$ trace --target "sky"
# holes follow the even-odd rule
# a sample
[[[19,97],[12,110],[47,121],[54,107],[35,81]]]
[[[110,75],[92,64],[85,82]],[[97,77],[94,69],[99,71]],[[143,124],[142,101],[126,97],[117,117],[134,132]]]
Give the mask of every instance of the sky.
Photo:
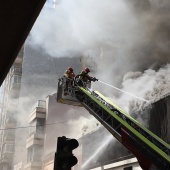
[[[44,6],[44,7],[55,8],[56,6],[56,0],[46,0],[46,2]]]

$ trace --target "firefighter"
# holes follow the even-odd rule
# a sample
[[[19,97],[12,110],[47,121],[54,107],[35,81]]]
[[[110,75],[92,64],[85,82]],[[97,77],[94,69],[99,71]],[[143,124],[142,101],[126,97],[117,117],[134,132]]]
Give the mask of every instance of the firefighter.
[[[73,80],[75,76],[74,72],[72,67],[68,67],[65,72],[63,76],[66,78],[66,86],[64,90],[64,95],[67,95],[68,91],[68,86],[73,84]]]
[[[94,82],[99,80],[94,77],[89,76],[89,74],[87,74],[91,71],[90,70],[89,68],[85,68],[84,71],[83,69],[79,75],[76,75],[80,77],[78,78],[84,82],[89,82],[87,81],[91,82],[89,81],[94,81]],[[80,81],[79,80],[79,82],[80,82]],[[80,85],[80,84],[79,83],[79,85]]]

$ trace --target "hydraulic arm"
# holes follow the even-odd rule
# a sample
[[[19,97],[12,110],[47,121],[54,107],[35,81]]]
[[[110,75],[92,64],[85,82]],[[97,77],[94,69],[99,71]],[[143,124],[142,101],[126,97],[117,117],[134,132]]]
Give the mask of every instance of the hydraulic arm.
[[[74,83],[68,87],[68,95],[64,96],[65,83],[65,79],[61,78],[63,79],[59,79],[58,88],[57,98],[57,102],[65,104],[69,104],[77,106],[84,106],[97,120],[101,122],[106,129],[120,142],[137,158],[140,165],[142,169],[147,170],[153,169],[166,170],[170,170],[170,145],[165,142],[146,128],[110,101],[104,96],[97,91],[90,90],[90,87],[85,84],[81,88],[75,80]]]
[[[144,170],[148,170],[152,167],[163,170],[170,170],[170,146],[165,142],[150,131],[123,111],[101,94],[96,91],[91,91],[89,88],[78,87],[75,93],[75,96],[81,103],[97,120],[101,122],[105,128],[109,130],[109,132],[131,152],[138,160],[140,165]]]

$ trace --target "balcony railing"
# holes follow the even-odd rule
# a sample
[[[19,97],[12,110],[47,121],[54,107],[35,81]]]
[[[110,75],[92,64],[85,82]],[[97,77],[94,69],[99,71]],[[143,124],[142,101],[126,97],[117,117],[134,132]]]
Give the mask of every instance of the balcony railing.
[[[32,133],[26,141],[26,148],[28,148],[32,146],[33,145],[38,145],[43,146],[44,144],[44,135],[42,134]]]
[[[45,101],[40,100],[34,105],[34,109],[29,116],[29,123],[31,123],[34,119],[39,118],[46,118],[46,114],[45,116],[46,110],[46,109],[45,105],[46,107],[45,103],[46,105]]]
[[[10,86],[10,91],[13,90],[19,90],[20,89],[20,85],[22,84],[19,83],[11,83]]]
[[[17,75],[21,76],[22,74],[22,68],[18,67],[13,67],[11,70],[11,74],[13,75]]]
[[[33,107],[34,108],[38,107],[41,108],[46,108],[46,102],[42,100],[38,100]]]
[[[53,152],[49,154],[44,156],[42,159],[43,163],[46,164],[47,164],[54,159],[55,152]]]
[[[46,109],[44,108],[37,108],[39,107],[35,108],[31,114],[29,116],[29,123],[30,123],[37,118],[44,118],[45,119],[46,118],[46,114],[44,113],[46,113]]]

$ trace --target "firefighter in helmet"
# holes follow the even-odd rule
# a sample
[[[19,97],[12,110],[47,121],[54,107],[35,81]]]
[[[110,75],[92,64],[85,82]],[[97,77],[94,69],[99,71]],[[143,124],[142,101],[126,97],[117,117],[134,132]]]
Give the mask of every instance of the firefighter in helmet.
[[[82,70],[80,74],[76,76],[79,76],[79,79],[85,82],[89,82],[87,81],[91,82],[89,81],[94,81],[94,82],[99,80],[94,77],[89,76],[89,74],[87,74],[91,71],[90,70],[89,68],[84,68],[86,69]]]
[[[75,76],[74,72],[72,67],[68,67],[65,72],[63,76],[66,78],[66,86],[64,90],[64,95],[67,95],[68,91],[68,86],[73,84],[73,80]]]
[[[64,77],[73,79],[75,75],[73,69],[74,68],[68,67],[65,72],[64,75]]]

